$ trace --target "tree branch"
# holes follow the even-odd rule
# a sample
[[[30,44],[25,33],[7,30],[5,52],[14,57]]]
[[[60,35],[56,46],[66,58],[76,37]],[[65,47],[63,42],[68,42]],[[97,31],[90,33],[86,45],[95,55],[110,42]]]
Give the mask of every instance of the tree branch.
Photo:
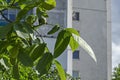
[[[12,4],[11,2],[11,6],[13,6],[15,1],[16,0],[13,0]]]
[[[44,39],[43,39],[42,35],[40,35],[40,33],[36,30],[34,28],[34,30],[40,37],[43,42],[45,43]],[[49,48],[46,46],[47,50],[50,52]]]
[[[12,21],[7,18],[3,13],[1,10],[0,13],[5,20],[10,23],[12,23]]]

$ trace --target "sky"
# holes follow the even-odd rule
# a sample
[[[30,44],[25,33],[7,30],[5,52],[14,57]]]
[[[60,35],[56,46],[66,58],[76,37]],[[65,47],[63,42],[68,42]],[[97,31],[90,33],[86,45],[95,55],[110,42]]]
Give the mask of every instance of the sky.
[[[119,62],[120,64],[120,0],[112,0],[112,67],[114,67],[118,65]]]

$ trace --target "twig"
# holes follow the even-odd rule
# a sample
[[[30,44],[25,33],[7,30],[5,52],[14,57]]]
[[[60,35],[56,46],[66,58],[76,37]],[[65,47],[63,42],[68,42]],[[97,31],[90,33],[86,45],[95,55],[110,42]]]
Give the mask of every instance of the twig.
[[[37,31],[38,36],[39,34],[41,38],[44,43],[45,43],[44,39],[43,38],[38,31],[34,29],[35,31],[36,33]],[[50,52],[49,48],[46,46],[47,50]]]
[[[15,1],[16,0],[13,0],[13,1],[10,6],[14,6],[13,5]]]
[[[2,16],[7,22],[12,23],[12,21],[7,18],[3,13],[1,10],[0,12]]]

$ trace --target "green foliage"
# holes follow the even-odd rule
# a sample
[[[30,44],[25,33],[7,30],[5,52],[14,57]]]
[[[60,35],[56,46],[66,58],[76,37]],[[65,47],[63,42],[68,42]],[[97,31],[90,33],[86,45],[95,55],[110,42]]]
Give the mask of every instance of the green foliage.
[[[68,74],[67,75],[67,80],[81,80],[81,78],[79,77],[75,77],[75,78]]]
[[[49,32],[48,30],[48,35],[54,34],[54,33],[58,32],[58,36],[57,36],[53,54],[49,49],[48,50],[47,44],[44,40],[42,36],[41,37],[37,37],[33,34],[36,33],[38,33],[40,35],[37,31],[36,29],[40,27],[42,27],[42,25],[48,25],[46,21],[46,20],[48,17],[47,11],[52,10],[56,5],[56,1],[54,0],[10,0],[9,2],[6,0],[0,0],[0,12],[2,17],[6,20],[8,24],[4,26],[0,26],[0,80],[47,80],[55,80],[53,79],[60,80],[66,80],[67,77],[66,77],[64,69],[63,70],[62,65],[55,59],[58,57],[63,53],[68,46],[69,44],[73,52],[75,50],[79,47],[79,45],[83,47],[86,51],[88,51],[91,57],[96,61],[95,55],[89,45],[81,38],[80,38],[79,34],[75,29],[71,28],[62,28],[58,25],[53,25],[53,27]],[[11,9],[17,10],[19,11],[16,17],[16,19],[15,21],[11,21],[6,17],[4,16],[3,11],[8,10]],[[31,10],[35,9],[36,7],[36,14],[28,14]],[[38,24],[39,25],[34,25],[34,24],[37,20]],[[52,68],[56,67],[55,68],[55,69]]]
[[[60,63],[56,60],[55,61],[56,69],[58,70],[58,74],[60,78],[60,80],[66,80],[65,72]]]
[[[66,32],[67,30],[71,35],[70,39],[70,43],[69,43],[71,48],[73,52],[77,49],[79,45],[77,41],[76,41],[72,35],[73,34],[80,36],[79,35],[79,34],[75,29],[71,28],[66,28]]]
[[[51,9],[55,8],[56,4],[55,0],[46,0],[44,1],[43,2],[41,6],[43,7],[43,8],[47,10],[51,10]]]
[[[48,33],[48,34],[52,34],[56,32],[60,29],[59,25],[55,25]]]
[[[40,76],[41,76],[49,71],[50,68],[52,64],[53,58],[52,54],[48,52],[44,54],[43,57],[39,58],[41,59],[39,60],[37,65],[36,68],[40,74]]]
[[[60,31],[57,37],[57,39],[55,44],[54,53],[54,57],[56,58],[62,54],[63,52],[67,47],[69,43],[71,35],[68,31],[64,30],[63,30],[61,31]]]
[[[113,80],[120,80],[120,63],[118,66],[114,68],[112,79]]]
[[[5,38],[7,34],[11,31],[12,25],[11,27],[9,23],[9,27],[8,25],[6,26],[0,26],[0,39],[1,39]]]

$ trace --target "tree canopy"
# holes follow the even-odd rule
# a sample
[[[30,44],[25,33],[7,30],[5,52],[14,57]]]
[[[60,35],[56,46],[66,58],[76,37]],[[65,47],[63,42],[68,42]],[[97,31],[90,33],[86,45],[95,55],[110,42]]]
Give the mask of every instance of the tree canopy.
[[[120,64],[118,64],[118,66],[114,68],[113,75],[112,76],[112,80],[120,80]]]

